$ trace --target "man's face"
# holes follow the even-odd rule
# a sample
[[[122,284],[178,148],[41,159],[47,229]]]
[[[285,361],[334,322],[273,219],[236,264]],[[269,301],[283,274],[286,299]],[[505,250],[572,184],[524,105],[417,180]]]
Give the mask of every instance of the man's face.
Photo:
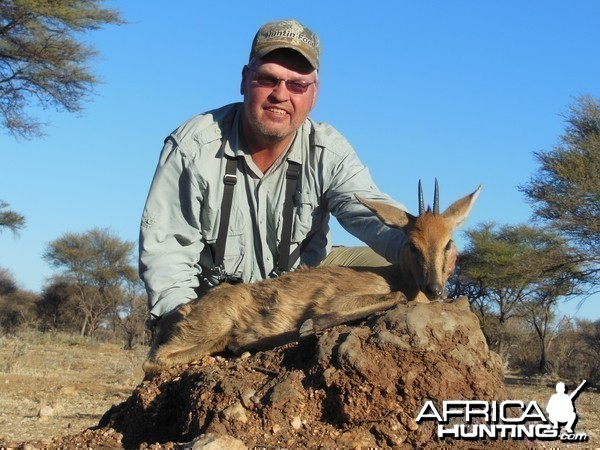
[[[317,73],[300,54],[294,51],[279,50],[270,53],[261,59],[254,62],[243,71],[242,86],[242,92],[244,96],[244,131],[248,140],[262,143],[279,142],[294,134],[305,120],[315,104],[317,92]],[[304,93],[291,92],[284,82],[278,82],[274,87],[264,86],[260,79],[277,79],[298,81],[302,83],[312,83]]]

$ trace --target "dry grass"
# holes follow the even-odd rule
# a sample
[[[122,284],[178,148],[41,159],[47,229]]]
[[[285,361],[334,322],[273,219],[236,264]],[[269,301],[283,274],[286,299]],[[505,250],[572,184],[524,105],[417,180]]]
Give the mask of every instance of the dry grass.
[[[537,447],[544,448],[568,447],[587,448],[600,448],[600,394],[597,389],[593,389],[586,385],[576,398],[575,407],[579,419],[575,428],[575,433],[587,433],[588,441],[583,443],[569,444],[557,441],[550,441],[546,443],[540,443]],[[540,407],[545,408],[551,395],[555,393],[556,381],[566,381],[550,377],[521,377],[511,374],[506,376],[506,385],[510,399],[521,400],[525,402],[536,401]],[[567,393],[571,392],[572,387],[566,382],[568,388]]]
[[[113,344],[102,344],[75,336],[60,334],[44,334],[32,332],[23,332],[15,336],[0,336],[0,447],[3,441],[14,442],[74,434],[96,424],[103,413],[113,404],[119,403],[129,396],[132,390],[144,377],[140,366],[146,354],[147,348],[138,348],[132,351],[126,351]],[[45,406],[44,411],[52,415],[39,417],[40,410]]]

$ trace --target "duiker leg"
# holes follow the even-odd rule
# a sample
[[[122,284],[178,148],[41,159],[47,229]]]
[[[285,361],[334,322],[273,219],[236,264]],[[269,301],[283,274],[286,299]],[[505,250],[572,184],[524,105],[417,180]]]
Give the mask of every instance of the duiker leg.
[[[364,318],[374,313],[387,310],[401,303],[408,303],[405,295],[401,292],[393,292],[386,294],[366,294],[339,296],[330,299],[320,306],[319,311],[321,313],[305,321],[300,328],[299,332],[301,337],[304,337],[322,330],[341,324]]]
[[[223,351],[227,348],[228,337],[222,337],[221,341],[215,341],[208,343],[195,343],[192,341],[181,340],[180,342],[170,342],[158,348],[155,354],[147,359],[143,364],[143,369],[146,375],[153,375],[168,368],[181,364],[185,364],[211,354]]]
[[[233,326],[233,321],[227,312],[231,310],[231,289],[214,288],[216,289],[202,298],[183,306],[186,311],[185,317],[178,321],[173,328],[168,339],[150,352],[148,359],[144,362],[143,367],[146,374],[152,374],[169,367],[190,362],[201,357],[226,350],[231,337]]]

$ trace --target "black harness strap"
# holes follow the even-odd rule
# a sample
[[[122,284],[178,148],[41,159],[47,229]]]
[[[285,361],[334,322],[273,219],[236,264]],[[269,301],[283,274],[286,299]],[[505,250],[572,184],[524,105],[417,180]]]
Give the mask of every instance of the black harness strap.
[[[283,219],[281,240],[279,248],[279,259],[277,267],[273,273],[277,276],[290,270],[294,262],[290,258],[290,252],[293,217],[293,211],[294,207],[297,183],[301,169],[301,164],[288,160],[288,165],[286,173],[286,185],[283,212]]]
[[[220,223],[214,251],[214,263],[215,269],[224,271],[224,258],[227,235],[230,220],[234,189],[237,179],[237,159],[228,157],[227,161],[225,174],[223,179],[224,189],[221,206]]]
[[[282,235],[279,247],[279,259],[277,267],[271,272],[271,276],[278,276],[284,272],[290,271],[302,251],[300,246],[290,255],[294,206],[297,183],[301,170],[301,164],[287,160],[288,166],[286,172],[286,184],[283,211]],[[221,281],[228,279],[224,266],[224,257],[233,200],[234,188],[237,182],[237,159],[228,157],[225,174],[223,178],[224,189],[221,206],[219,228],[216,243],[212,248],[213,252],[214,268],[213,270]]]
[[[289,264],[289,269],[287,270],[291,270],[291,269],[296,262],[300,257],[300,254],[305,250],[312,239],[315,235],[317,233],[312,233],[311,235],[310,232],[304,240],[303,240],[301,244],[297,246],[295,250],[290,254],[289,261],[288,266]]]

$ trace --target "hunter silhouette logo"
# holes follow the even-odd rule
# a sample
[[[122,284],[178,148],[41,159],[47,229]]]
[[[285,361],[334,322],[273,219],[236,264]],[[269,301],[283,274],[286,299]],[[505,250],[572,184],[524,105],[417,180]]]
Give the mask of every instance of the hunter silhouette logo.
[[[583,381],[569,396],[565,392],[565,384],[561,382],[556,383],[556,393],[550,397],[546,409],[548,413],[548,417],[553,425],[553,429],[559,429],[559,423],[566,423],[565,431],[570,434],[573,434],[573,427],[578,418],[573,403],[579,392],[586,382],[584,379]]]
[[[439,410],[430,399],[424,404],[416,419],[417,424],[429,420],[437,422],[437,437],[442,438],[473,440],[491,439],[538,440],[558,440],[572,442],[583,442],[589,440],[586,433],[575,434],[574,427],[578,419],[574,402],[586,382],[584,379],[571,394],[565,394],[565,384],[561,382],[556,384],[556,393],[551,396],[546,407],[547,415],[536,401],[525,402],[518,400],[494,401],[490,402],[477,400],[444,400]],[[566,424],[562,433],[560,424]]]

